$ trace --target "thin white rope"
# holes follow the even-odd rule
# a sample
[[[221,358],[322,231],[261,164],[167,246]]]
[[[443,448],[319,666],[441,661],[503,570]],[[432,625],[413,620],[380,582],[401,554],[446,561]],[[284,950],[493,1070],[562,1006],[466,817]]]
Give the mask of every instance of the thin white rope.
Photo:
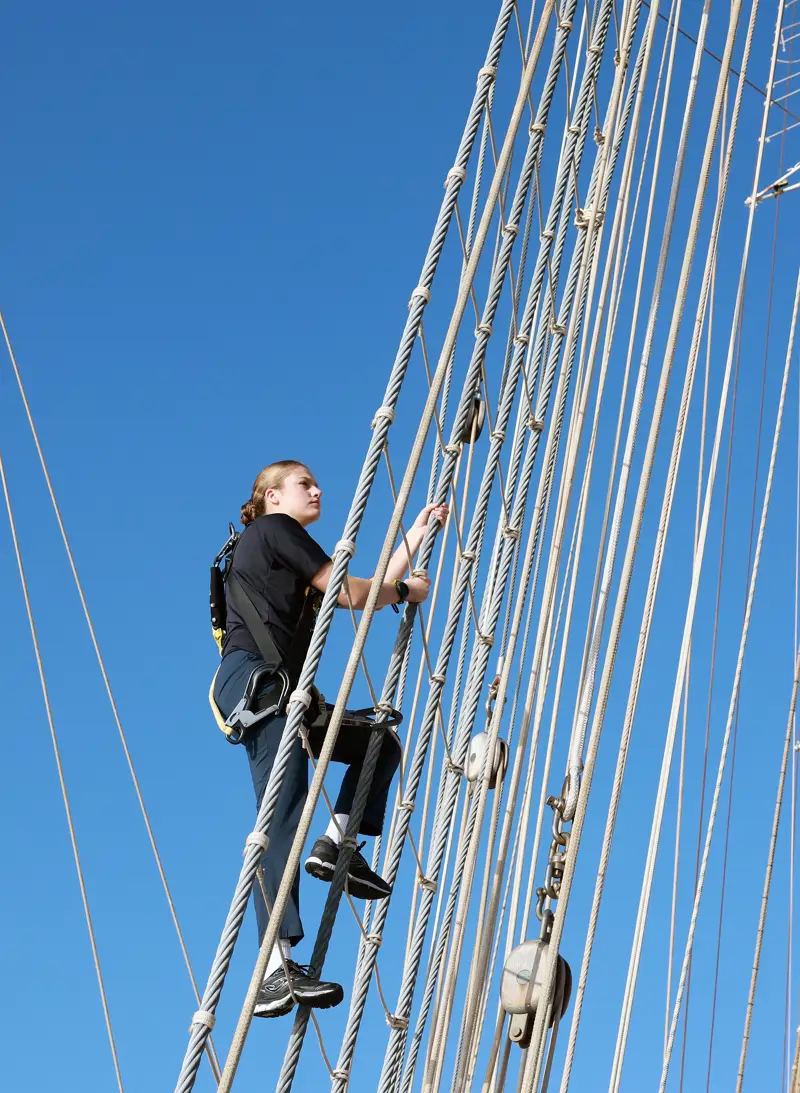
[[[197,1005],[201,1006],[201,1000],[187,948],[143,795],[95,629],[56,495],[19,367],[2,311],[0,311],[0,324],[11,364],[62,540],[105,688],[149,841]],[[209,1033],[207,1053],[215,1080],[219,1081],[220,1069],[213,1043]]]
[[[788,763],[791,753],[797,702],[798,684],[800,680],[800,652],[795,663],[794,679],[787,727],[785,737],[768,852],[759,918],[756,936],[755,951],[747,1002],[745,1021],[737,1078],[736,1093],[741,1093],[744,1077],[758,975],[760,969],[761,955],[774,863]]]
[[[78,880],[104,1018],[118,1089],[124,1093],[123,1083],[94,929],[72,813],[48,689],[18,536],[2,454],[0,454],[0,476],[19,575],[49,729],[69,834]]]
[[[726,723],[720,754],[717,777],[707,825],[705,843],[697,883],[668,1044],[663,1063],[659,1093],[665,1093],[669,1068],[694,939],[706,875],[717,811],[721,794],[733,724],[739,697],[742,670],[759,570],[766,523],[769,509],[789,378],[791,368],[798,313],[800,309],[800,269],[798,273],[791,328],[776,418],[770,462],[765,487],[759,529],[737,659]],[[746,1049],[744,1050],[736,1092],[740,1093]],[[738,303],[743,296],[743,289],[739,295]],[[772,81],[767,85],[771,93]]]

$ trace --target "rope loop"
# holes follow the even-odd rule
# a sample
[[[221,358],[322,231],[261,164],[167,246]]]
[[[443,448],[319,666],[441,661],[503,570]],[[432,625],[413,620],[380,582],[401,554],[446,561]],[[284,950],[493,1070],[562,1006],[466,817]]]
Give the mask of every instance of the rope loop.
[[[423,285],[419,284],[412,290],[409,307],[413,303],[414,299],[418,297],[423,299],[426,304],[430,302],[431,298],[431,291]]]
[[[541,238],[551,242],[555,239],[555,234],[553,230],[549,229],[545,229],[541,234]]]
[[[343,538],[336,543],[334,550],[334,554],[341,552],[347,553],[351,559],[356,550],[356,543],[352,540]]]
[[[529,128],[530,133],[538,132],[542,134],[546,133],[546,123],[541,121],[534,121]]]
[[[471,564],[476,560],[476,555],[474,551],[467,550],[462,552],[461,556],[463,560]]]
[[[521,347],[527,347],[530,343],[530,336],[523,334],[517,334],[514,338],[514,344]]]
[[[390,406],[384,404],[377,409],[372,419],[371,426],[374,430],[380,418],[384,418],[388,420],[390,424],[393,424],[395,420],[395,410]]]
[[[215,1014],[207,1010],[201,1010],[194,1012],[192,1019],[192,1026],[200,1024],[206,1026],[209,1030],[213,1030],[215,1026],[216,1020]]]
[[[461,454],[461,442],[454,442],[456,443],[447,444],[444,448],[445,453],[452,456],[457,457]]]
[[[249,846],[259,846],[264,853],[269,849],[269,840],[266,834],[255,830],[247,836],[245,843],[245,852]]]
[[[576,136],[580,134],[580,126],[574,123],[567,128],[569,133]]]
[[[377,933],[370,933],[365,936],[365,940],[369,943],[373,945],[379,949],[382,944],[382,935]]]
[[[537,419],[532,414],[529,418],[528,426],[532,431],[540,433],[544,430],[545,423],[543,419]]]
[[[399,811],[406,811],[410,814],[414,812],[415,805],[413,801],[402,801],[397,807]]]
[[[491,434],[491,440],[496,441],[500,443],[504,443],[506,438],[506,434],[505,430],[499,428],[495,428]]]
[[[508,223],[502,228],[503,234],[510,235],[516,237],[519,232],[519,226],[512,223]]]
[[[482,322],[476,327],[475,334],[476,338],[480,333],[484,334],[488,337],[490,337],[493,329],[491,324],[487,322]]]
[[[494,80],[497,75],[497,67],[493,66],[483,66],[479,71],[477,76],[478,82],[482,77],[487,76]]]
[[[503,529],[502,534],[507,538],[513,540],[520,540],[520,528],[510,525],[506,525]]]
[[[387,1023],[392,1029],[399,1030],[406,1030],[409,1026],[409,1022],[407,1018],[400,1017],[395,1014],[387,1013],[386,1018]]]
[[[430,683],[437,683],[443,686],[446,681],[446,677],[444,673],[432,673],[429,678]]]
[[[300,705],[305,709],[308,709],[311,702],[311,695],[309,691],[297,689],[290,694],[287,706],[291,706],[294,702]]]
[[[566,32],[570,32],[573,28],[573,21],[566,19],[562,19],[560,18],[558,22],[558,29]]]
[[[394,708],[389,702],[383,701],[379,701],[374,708],[377,712],[380,712],[388,714],[392,714],[394,712]]]
[[[462,185],[465,182],[467,175],[466,169],[455,164],[447,173],[445,187],[449,184],[452,178],[457,178]]]
[[[339,1068],[331,1071],[331,1077],[334,1079],[341,1080],[347,1082],[349,1081],[349,1069],[345,1068]]]

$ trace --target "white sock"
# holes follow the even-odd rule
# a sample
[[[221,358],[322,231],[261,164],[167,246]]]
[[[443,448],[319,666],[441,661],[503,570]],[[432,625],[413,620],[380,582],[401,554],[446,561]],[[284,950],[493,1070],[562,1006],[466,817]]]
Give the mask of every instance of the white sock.
[[[288,960],[291,953],[291,945],[288,939],[278,939],[277,943],[275,944],[269,957],[264,977],[266,979],[275,971],[282,966],[281,956]]]
[[[332,839],[337,846],[340,844],[341,838],[345,832],[349,818],[349,814],[340,814],[336,813],[335,820],[331,819],[325,834]],[[337,826],[337,822],[341,829],[341,833]]]

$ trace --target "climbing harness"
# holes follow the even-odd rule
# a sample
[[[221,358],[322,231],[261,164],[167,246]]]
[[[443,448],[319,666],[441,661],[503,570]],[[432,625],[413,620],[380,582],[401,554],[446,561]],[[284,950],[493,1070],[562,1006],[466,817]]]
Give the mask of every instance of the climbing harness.
[[[264,662],[256,666],[251,673],[242,697],[228,717],[224,718],[214,698],[215,673],[209,692],[209,701],[216,723],[231,744],[239,744],[256,724],[268,717],[284,713],[292,682],[286,664],[252,600],[261,598],[247,591],[232,569],[233,555],[242,535],[229,523],[229,537],[212,564],[210,578],[210,605],[212,633],[222,654],[227,628],[227,603],[229,598],[257,645]],[[294,654],[313,629],[322,595],[310,587],[306,592],[306,599],[287,659],[290,665],[297,659]],[[326,731],[333,712],[318,689],[312,686],[310,690],[311,699],[303,721],[307,729],[321,735]],[[376,727],[375,708],[344,711],[342,727],[370,731]],[[379,723],[383,730],[392,731],[402,722],[402,713],[392,708],[384,711],[384,719]]]

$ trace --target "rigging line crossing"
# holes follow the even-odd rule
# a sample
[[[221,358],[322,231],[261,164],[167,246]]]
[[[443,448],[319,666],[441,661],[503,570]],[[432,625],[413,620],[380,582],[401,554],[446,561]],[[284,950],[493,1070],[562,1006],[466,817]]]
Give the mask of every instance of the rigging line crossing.
[[[313,811],[338,733],[344,706],[350,691],[397,533],[423,451],[449,361],[466,307],[470,289],[488,233],[498,194],[505,175],[524,108],[527,91],[532,81],[544,40],[552,0],[548,0],[535,44],[526,67],[468,265],[460,284],[457,300],[399,493],[398,501],[390,522],[356,640],[350,656],[282,881],[275,899],[274,914],[269,923],[220,1084],[220,1093],[228,1093],[239,1061],[268,956],[275,941],[294,873],[297,868]],[[338,595],[349,556],[335,552],[336,558],[330,584],[322,605],[301,678],[301,692],[310,684],[320,656],[332,613],[334,595]],[[272,786],[279,786],[286,760],[282,741],[259,816],[264,827],[268,825],[277,795]],[[284,736],[290,742],[302,719],[303,709],[292,702]],[[358,526],[364,510],[366,498],[361,501],[357,494],[351,514],[352,522]],[[434,542],[429,530],[421,552],[421,565],[425,567]],[[455,423],[462,429],[469,406],[463,397]],[[243,906],[241,916],[236,910],[236,934],[243,918]],[[191,1043],[185,1066],[192,1068]],[[344,561],[337,586],[337,562]],[[373,435],[372,451],[379,434],[380,423]],[[384,443],[388,422],[380,438],[380,448]],[[324,620],[327,600],[330,604],[328,615]],[[240,881],[240,891],[246,886]]]
[[[67,787],[38,638],[10,495],[4,461],[0,453],[0,481],[3,491],[15,555],[40,682],[70,839],[74,859],[101,1002],[117,1085],[120,1093],[124,1093],[124,1088],[95,934]]]
[[[453,169],[449,172],[446,190],[418,288],[412,294],[412,304],[384,398],[384,413],[379,413],[345,529],[345,537],[334,554],[334,567],[301,676],[299,691],[305,691],[312,683],[343,582],[405,374],[444,243],[493,77],[492,68],[498,59],[513,6],[513,0],[504,0],[487,54],[487,64],[478,77],[476,92]],[[401,501],[393,514],[375,575],[381,581],[388,563],[389,543],[393,544],[441,387],[489,226],[486,210],[493,210],[502,177],[499,169],[494,176],[474,248],[460,284],[456,320],[452,323],[425,408],[401,490]],[[260,855],[257,849],[249,848],[202,1001],[203,1010],[214,1013],[244,915]],[[378,586],[374,582],[329,727],[329,739],[321,754],[307,803],[313,810],[341,721],[342,713],[374,609]],[[303,716],[303,706],[291,702],[286,727],[255,827],[263,835],[270,823],[291,746]],[[176,1088],[177,1093],[188,1093],[193,1087],[207,1032],[203,1023],[194,1023]],[[501,159],[507,161],[525,101],[515,107]],[[264,965],[275,940],[275,927],[268,929],[258,963]],[[241,1053],[247,1020],[241,1023],[234,1046],[232,1071]],[[281,919],[289,886],[284,884],[275,901],[275,922]],[[292,857],[298,857],[311,815],[304,812],[305,822],[301,821],[297,848]],[[252,1015],[253,991],[249,990],[246,1005]],[[233,1080],[224,1076],[219,1087]],[[294,860],[289,867],[292,872],[298,864]],[[532,80],[535,61],[528,75]]]
[[[651,432],[644,455],[643,466],[623,565],[591,732],[589,739],[581,788],[566,855],[558,907],[553,924],[551,943],[554,951],[558,951],[568,904],[585,813],[616,654],[632,573],[661,423],[666,395],[699,228],[699,224],[718,127],[722,100],[722,81],[717,86],[705,150],[673,312],[651,426]],[[548,974],[543,991],[543,1003],[535,1019],[533,1042],[540,1045],[544,1040],[544,1012],[553,992],[553,976]],[[730,63],[738,16],[734,22],[733,11],[726,44],[726,62]],[[532,1075],[530,1071],[522,1086],[524,1093],[530,1093]]]

